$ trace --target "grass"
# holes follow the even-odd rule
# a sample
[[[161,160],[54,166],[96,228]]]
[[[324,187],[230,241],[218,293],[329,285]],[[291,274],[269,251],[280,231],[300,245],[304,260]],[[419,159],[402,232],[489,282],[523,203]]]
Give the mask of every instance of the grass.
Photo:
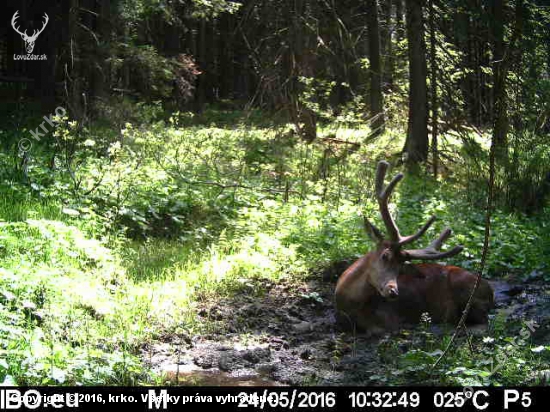
[[[403,144],[399,133],[390,130],[377,141],[362,145],[359,151],[350,154],[338,147],[327,164],[322,162],[326,147],[321,142],[309,146],[289,136],[287,125],[236,124],[222,121],[207,125],[185,124],[173,119],[171,123],[138,128],[128,124],[122,132],[124,145],[118,146],[92,134],[81,137],[70,125],[59,130],[85,143],[77,154],[82,162],[74,174],[81,183],[78,187],[62,167],[49,172],[37,152],[29,170],[30,187],[10,179],[0,185],[0,351],[0,379],[9,384],[145,384],[158,380],[142,364],[140,354],[145,344],[172,333],[199,333],[209,328],[196,317],[197,302],[251,290],[262,277],[274,280],[305,277],[332,262],[362,254],[371,246],[361,228],[361,214],[378,215],[372,197],[372,181],[376,159],[392,157]],[[456,234],[453,242],[464,243],[467,252],[452,262],[474,269],[479,262],[483,232],[483,210],[471,208],[471,200],[455,192],[464,188],[457,172],[447,181],[405,178],[392,201],[399,211],[398,222],[403,232],[413,232],[434,212],[441,218],[424,240],[451,222]],[[491,276],[502,276],[504,272],[523,273],[542,267],[550,242],[548,238],[548,210],[532,218],[496,210],[489,267]],[[329,126],[320,129],[320,135],[361,142],[369,130]],[[96,156],[105,150],[110,154],[107,162]],[[329,169],[324,178],[319,174],[323,164]],[[8,165],[8,158],[0,156],[0,161]],[[529,242],[530,248],[518,246]]]

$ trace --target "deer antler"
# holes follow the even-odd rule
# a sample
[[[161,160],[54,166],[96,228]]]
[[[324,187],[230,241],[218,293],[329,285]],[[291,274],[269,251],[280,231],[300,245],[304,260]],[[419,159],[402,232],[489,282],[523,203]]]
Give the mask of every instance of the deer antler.
[[[443,244],[450,236],[452,232],[451,228],[445,228],[438,238],[433,241],[428,247],[421,249],[408,250],[404,250],[401,252],[403,256],[410,260],[414,259],[425,260],[436,260],[441,258],[450,257],[455,255],[459,253],[463,250],[463,246],[456,246],[452,249],[448,251],[444,252],[438,252]]]
[[[17,20],[19,16],[18,15],[19,11],[16,11],[13,16],[11,21],[13,29],[19,34],[22,36],[27,36],[26,31],[24,33],[19,30],[19,27],[16,27],[16,20]]]
[[[388,204],[389,197],[397,184],[403,177],[402,173],[397,174],[384,190],[384,181],[387,170],[390,164],[384,161],[380,161],[377,167],[375,189],[376,195],[383,221],[385,225],[391,241],[397,243],[401,240],[401,236],[397,227],[389,211]]]
[[[49,17],[45,12],[44,15],[45,20],[43,24],[43,27],[39,30],[34,30],[32,36],[30,36],[31,39],[36,40],[36,39],[42,32],[45,28],[49,21]]]
[[[435,215],[431,216],[430,218],[415,234],[407,236],[402,236],[389,210],[388,203],[389,198],[395,187],[404,178],[402,173],[397,174],[384,189],[384,182],[389,163],[380,160],[377,167],[375,189],[381,215],[393,248],[398,250],[404,245],[414,242],[423,236],[436,219]],[[438,252],[444,242],[451,234],[451,229],[447,228],[427,247],[423,249],[411,250],[404,250],[400,253],[407,259],[435,260],[441,258],[453,256],[461,252],[464,247],[458,246],[446,252]],[[385,240],[380,230],[375,226],[365,217],[365,225],[370,234],[379,241]]]
[[[26,38],[30,40],[36,40],[36,39],[42,32],[45,28],[49,21],[49,17],[46,12],[45,14],[44,12],[44,18],[43,27],[39,30],[34,30],[32,36],[28,36],[27,31],[26,29],[25,32],[21,32],[17,26],[16,27],[16,22],[19,17],[18,13],[19,13],[18,9],[14,14],[11,21],[13,29],[24,38]]]

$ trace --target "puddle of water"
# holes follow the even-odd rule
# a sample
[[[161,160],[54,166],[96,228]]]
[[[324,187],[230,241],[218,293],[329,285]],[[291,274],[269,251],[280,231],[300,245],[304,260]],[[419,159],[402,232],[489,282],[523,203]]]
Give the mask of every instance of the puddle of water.
[[[506,304],[512,300],[512,295],[519,286],[518,285],[514,285],[502,280],[490,280],[489,282],[492,287],[494,291],[495,297],[495,302],[498,304]]]

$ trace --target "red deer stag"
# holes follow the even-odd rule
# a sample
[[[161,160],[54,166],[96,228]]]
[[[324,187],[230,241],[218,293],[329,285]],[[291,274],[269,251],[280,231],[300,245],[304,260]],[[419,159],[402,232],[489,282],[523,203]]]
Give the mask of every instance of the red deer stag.
[[[415,234],[408,236],[401,235],[389,211],[388,200],[397,183],[403,178],[403,174],[397,174],[385,189],[384,180],[389,163],[383,161],[378,164],[375,190],[382,218],[388,233],[389,239],[385,239],[380,230],[365,218],[365,228],[376,244],[376,249],[366,254],[349,267],[340,277],[336,285],[335,297],[338,323],[344,328],[362,330],[370,334],[379,334],[384,331],[396,329],[403,325],[418,323],[422,314],[427,312],[434,323],[457,322],[460,318],[476,281],[476,276],[462,268],[431,263],[411,264],[410,260],[437,260],[453,256],[461,252],[463,246],[457,246],[447,251],[438,251],[451,234],[451,229],[447,228],[428,246],[422,249],[403,249],[404,246],[418,240],[428,229],[435,220],[435,215]],[[487,322],[488,312],[494,305],[494,296],[492,288],[487,281],[482,279],[473,299],[467,322],[477,324]]]

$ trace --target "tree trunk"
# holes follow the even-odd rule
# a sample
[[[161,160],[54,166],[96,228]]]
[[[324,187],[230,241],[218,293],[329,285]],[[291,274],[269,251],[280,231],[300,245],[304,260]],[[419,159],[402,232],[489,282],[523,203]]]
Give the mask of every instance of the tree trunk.
[[[51,111],[55,106],[55,65],[57,57],[56,46],[57,35],[51,28],[47,28],[40,36],[40,41],[36,43],[33,53],[38,54],[45,54],[48,58],[47,60],[34,62],[32,71],[31,72],[34,79],[35,97],[41,101],[44,110]],[[57,5],[48,3],[41,8],[50,16],[55,15],[59,13]],[[37,23],[37,28],[40,28],[40,23]]]
[[[427,74],[426,51],[424,39],[424,25],[422,13],[422,9],[424,4],[424,0],[406,0],[406,14],[408,45],[409,65],[409,112],[408,129],[404,152],[407,153],[407,162],[410,164],[426,161],[428,154],[428,135],[427,124],[428,118],[426,72]]]
[[[208,73],[206,50],[206,32],[207,28],[205,19],[202,19],[198,24],[198,31],[197,42],[198,40],[197,54],[199,65],[199,69],[201,70],[202,74],[198,79],[196,100],[197,110],[198,112],[202,112],[204,108],[206,101],[206,85]]]
[[[380,31],[380,40],[382,60],[383,72],[382,86],[384,91],[391,90],[393,85],[394,59],[393,53],[392,30],[392,0],[381,0],[380,4],[380,8],[382,19],[379,23]]]
[[[380,50],[380,37],[378,15],[378,9],[377,0],[367,0],[366,4],[367,8],[367,20],[368,38],[370,69],[370,106],[371,112],[370,114],[372,119],[371,126],[374,135],[378,135],[383,131],[384,123],[383,106],[382,83],[382,76]]]
[[[92,80],[92,93],[95,98],[103,99],[108,96],[108,88],[110,85],[110,65],[108,61],[108,55],[110,48],[111,20],[111,0],[102,0],[97,3],[97,34],[99,34],[101,45],[98,49],[97,62],[97,67],[94,68]]]
[[[80,121],[84,118],[85,107],[82,98],[82,92],[83,88],[82,81],[82,70],[79,57],[79,32],[78,19],[80,7],[80,0],[71,0],[70,5],[68,27],[69,42],[68,47],[70,52],[69,57],[66,63],[65,75],[67,104],[72,116]]]
[[[431,119],[432,133],[432,167],[433,175],[436,179],[438,172],[438,123],[438,98],[437,94],[438,76],[436,54],[436,32],[435,21],[434,0],[429,0],[429,13],[430,35],[430,58],[431,80],[431,111],[432,115]]]
[[[506,82],[506,63],[504,59],[504,52],[505,48],[504,41],[504,16],[505,0],[495,0],[493,3],[492,29],[493,51],[493,71],[494,75],[493,94],[494,109],[493,126],[493,140],[495,145],[497,160],[504,160],[507,143],[508,120],[507,109]]]
[[[395,10],[396,32],[396,38],[399,40],[403,39],[404,35],[404,17],[403,4],[403,0],[395,0]]]
[[[233,84],[235,75],[234,74],[234,67],[233,50],[235,41],[234,36],[234,31],[235,23],[234,16],[231,14],[225,14],[222,18],[222,27],[219,31],[222,33],[221,64],[222,71],[221,76],[221,96],[224,98],[234,98]]]
[[[182,28],[175,23],[174,22],[170,23],[163,20],[162,23],[164,27],[164,40],[163,49],[164,53],[168,56],[173,57],[177,55],[181,52],[181,36]]]

